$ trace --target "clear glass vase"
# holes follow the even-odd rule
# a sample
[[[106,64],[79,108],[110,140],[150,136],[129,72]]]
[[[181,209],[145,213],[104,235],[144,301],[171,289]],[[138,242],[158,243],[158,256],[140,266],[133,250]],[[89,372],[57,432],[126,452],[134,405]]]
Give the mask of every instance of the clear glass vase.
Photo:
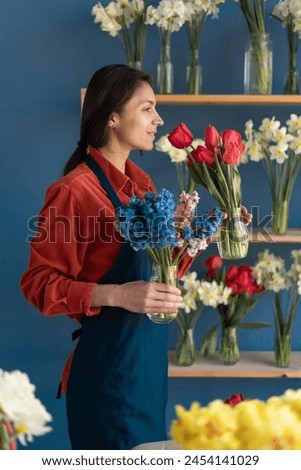
[[[173,65],[171,61],[170,52],[171,33],[162,36],[161,44],[160,59],[157,68],[157,94],[173,94]]]
[[[248,42],[246,46],[244,62],[244,94],[272,94],[272,66],[273,60],[272,45],[269,33],[251,33]]]
[[[186,72],[187,82],[187,90],[188,94],[199,94],[201,93],[202,85],[202,68],[199,62],[199,51],[197,50],[192,50],[191,55],[191,59],[190,64],[187,68]]]
[[[273,211],[272,228],[272,232],[276,234],[283,235],[287,233],[289,216],[289,201],[285,201],[277,200],[273,202]]]
[[[224,324],[222,328],[221,339],[220,350],[219,352],[221,360],[225,365],[233,365],[239,361],[240,357],[240,353],[238,340],[237,335],[237,327],[233,326],[224,326]]]
[[[292,342],[291,335],[287,334],[282,335],[282,334],[276,332],[275,339],[275,363],[277,367],[282,367],[284,368],[289,367],[290,362],[291,358],[291,346]]]
[[[295,70],[289,70],[286,75],[285,84],[285,94],[299,94],[299,84],[300,78],[299,73]]]
[[[183,366],[189,366],[193,364],[195,360],[196,354],[196,348],[194,338],[194,330],[192,329],[180,330],[176,348],[176,361],[178,365]]]
[[[289,56],[289,64],[288,71],[286,75],[285,84],[285,89],[284,93],[287,94],[299,94],[299,83],[300,77],[298,72],[297,71],[297,53],[291,52]]]
[[[172,285],[178,287],[178,266],[164,266],[154,263],[153,265],[151,278],[150,281],[155,282],[163,283]],[[168,314],[160,312],[156,313],[148,314],[149,319],[155,323],[159,323],[163,324],[169,323],[175,319],[178,313],[178,309],[173,313]]]
[[[226,209],[227,217],[223,222],[218,231],[217,238],[217,246],[220,256],[224,259],[241,259],[247,256],[249,244],[249,231],[241,215],[241,208],[236,208],[234,209]]]

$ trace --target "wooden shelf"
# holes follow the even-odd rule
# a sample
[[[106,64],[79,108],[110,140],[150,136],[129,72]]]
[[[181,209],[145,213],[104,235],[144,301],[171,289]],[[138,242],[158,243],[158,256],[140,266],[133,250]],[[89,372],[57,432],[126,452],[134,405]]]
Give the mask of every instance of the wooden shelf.
[[[166,105],[201,105],[199,104],[208,105],[293,105],[291,104],[301,105],[301,95],[247,95],[241,94],[207,95],[209,94],[193,95],[182,94],[166,95],[156,95],[157,104]]]
[[[217,353],[211,359],[205,359],[198,355],[195,363],[188,367],[176,365],[175,358],[175,351],[169,351],[169,363],[168,376],[172,378],[180,377],[187,378],[208,377],[223,378],[242,378],[301,378],[301,351],[295,351],[291,353],[291,363],[289,368],[281,368],[275,367],[274,356],[274,351],[241,351],[240,361],[236,364],[231,366],[222,365],[220,361]]]
[[[168,95],[158,94],[156,96],[157,104],[164,105],[243,105],[301,105],[301,95],[255,95],[233,94],[221,94],[217,95],[211,94],[192,95],[188,94],[172,94]],[[82,105],[86,92],[86,88],[81,88],[81,103]]]
[[[289,229],[285,235],[277,235],[272,232],[271,228],[250,228],[251,240],[254,243],[301,243],[301,229]]]
[[[273,233],[270,227],[268,228],[255,228],[249,227],[250,235],[250,241],[253,243],[301,243],[301,229],[289,229],[285,235],[278,235]],[[215,242],[217,238],[213,237],[213,242]]]

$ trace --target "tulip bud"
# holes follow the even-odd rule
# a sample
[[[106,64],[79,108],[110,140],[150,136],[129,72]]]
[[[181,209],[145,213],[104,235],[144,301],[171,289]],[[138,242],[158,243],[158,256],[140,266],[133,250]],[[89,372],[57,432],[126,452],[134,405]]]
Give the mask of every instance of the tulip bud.
[[[191,132],[186,126],[184,123],[181,123],[168,135],[168,139],[173,146],[179,149],[184,149],[190,146],[194,138],[193,134]]]

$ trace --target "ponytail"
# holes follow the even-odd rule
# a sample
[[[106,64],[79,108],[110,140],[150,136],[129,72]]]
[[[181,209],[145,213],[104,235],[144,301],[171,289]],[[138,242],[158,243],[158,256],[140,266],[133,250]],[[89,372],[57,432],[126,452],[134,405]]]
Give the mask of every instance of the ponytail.
[[[69,159],[66,163],[63,170],[63,176],[67,175],[70,172],[74,169],[81,163],[82,163],[87,160],[86,159],[87,153],[86,149],[82,146],[78,146]]]

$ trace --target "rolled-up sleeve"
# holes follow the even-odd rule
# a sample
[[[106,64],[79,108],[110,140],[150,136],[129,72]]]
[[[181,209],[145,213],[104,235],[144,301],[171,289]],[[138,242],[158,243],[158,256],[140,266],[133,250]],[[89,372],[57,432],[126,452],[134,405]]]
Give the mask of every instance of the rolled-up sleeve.
[[[50,316],[61,314],[66,314],[71,316],[86,315],[94,315],[100,312],[100,307],[91,307],[92,293],[96,283],[92,282],[82,282],[80,276],[89,239],[81,239],[81,233],[87,233],[86,223],[74,195],[70,189],[63,186],[56,186],[48,190],[45,203],[40,213],[38,221],[38,228],[34,238],[30,243],[30,254],[28,266],[20,281],[20,288],[28,302],[45,315]]]

